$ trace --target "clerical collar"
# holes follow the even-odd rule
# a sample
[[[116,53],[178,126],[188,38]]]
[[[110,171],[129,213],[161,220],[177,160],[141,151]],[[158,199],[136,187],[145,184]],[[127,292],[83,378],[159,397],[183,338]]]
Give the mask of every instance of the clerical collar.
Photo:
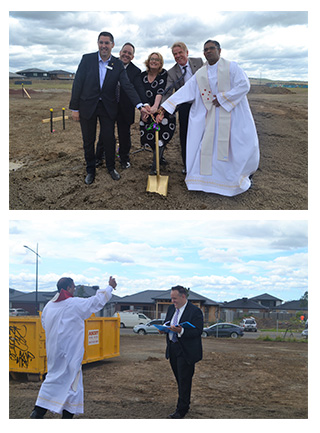
[[[62,301],[71,297],[73,297],[73,296],[70,292],[63,289],[61,289],[61,290],[58,297],[54,302],[58,302]]]

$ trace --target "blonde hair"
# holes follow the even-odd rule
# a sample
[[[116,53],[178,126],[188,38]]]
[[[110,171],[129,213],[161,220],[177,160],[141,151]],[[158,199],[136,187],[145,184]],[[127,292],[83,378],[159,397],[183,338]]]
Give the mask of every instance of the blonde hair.
[[[145,62],[146,68],[148,73],[150,70],[149,65],[152,55],[157,55],[159,57],[160,63],[159,70],[158,72],[160,73],[162,71],[164,63],[163,57],[160,53],[156,52],[154,52],[150,54]]]
[[[188,51],[188,49],[185,43],[181,42],[176,42],[172,45],[171,50],[172,50],[176,47],[180,47],[182,49],[186,52]]]

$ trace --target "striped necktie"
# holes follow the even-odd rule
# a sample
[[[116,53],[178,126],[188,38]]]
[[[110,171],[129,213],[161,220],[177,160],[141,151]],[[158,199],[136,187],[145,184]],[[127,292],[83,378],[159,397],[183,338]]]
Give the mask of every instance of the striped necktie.
[[[175,326],[179,323],[178,322],[179,309],[176,309],[176,310],[175,314],[173,318],[172,325]],[[177,342],[178,340],[177,334],[175,333],[173,333],[172,340],[173,342]]]

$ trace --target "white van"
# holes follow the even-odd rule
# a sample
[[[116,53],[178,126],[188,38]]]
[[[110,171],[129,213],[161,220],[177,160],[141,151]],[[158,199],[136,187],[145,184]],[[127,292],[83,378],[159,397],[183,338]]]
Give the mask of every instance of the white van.
[[[142,313],[141,313],[125,311],[123,312],[115,313],[113,317],[117,317],[118,313],[120,316],[120,327],[124,328],[127,327],[133,327],[140,324],[145,324],[151,320],[151,319],[146,316]]]

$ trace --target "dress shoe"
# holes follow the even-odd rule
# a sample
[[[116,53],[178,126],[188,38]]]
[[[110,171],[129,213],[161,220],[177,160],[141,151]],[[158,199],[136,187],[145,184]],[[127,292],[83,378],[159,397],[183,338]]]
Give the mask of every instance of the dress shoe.
[[[44,419],[42,418],[44,417],[39,415],[35,408],[30,415],[30,418],[33,419]]]
[[[85,183],[88,185],[92,184],[93,183],[95,179],[95,175],[91,173],[88,173],[85,179]]]
[[[119,180],[121,177],[119,173],[114,169],[113,170],[109,170],[109,173],[113,180]]]
[[[131,165],[129,161],[125,162],[120,162],[120,165],[122,169],[126,169],[130,168]]]
[[[168,416],[168,418],[175,419],[183,419],[185,415],[186,414],[181,414],[180,412],[176,410],[176,411]]]

